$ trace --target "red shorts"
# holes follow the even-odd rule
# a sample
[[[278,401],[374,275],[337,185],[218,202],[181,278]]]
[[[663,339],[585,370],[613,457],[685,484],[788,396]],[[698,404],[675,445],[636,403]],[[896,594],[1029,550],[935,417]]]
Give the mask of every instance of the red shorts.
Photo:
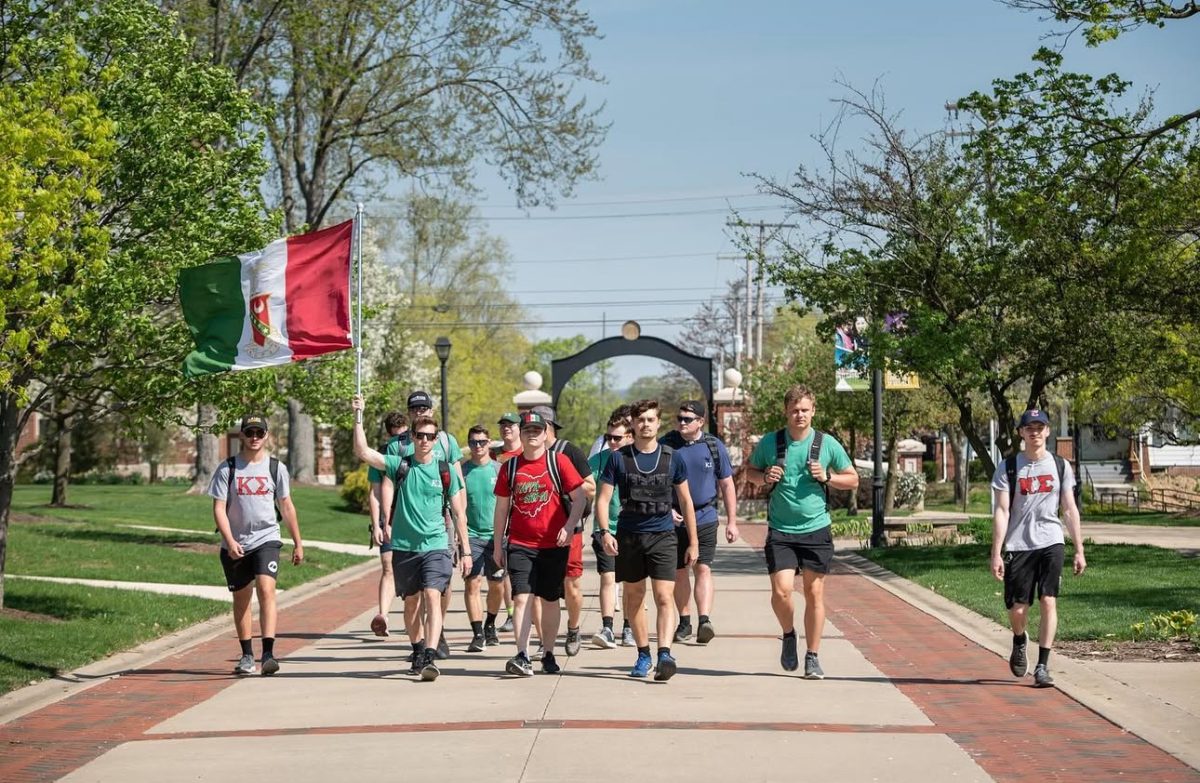
[[[582,532],[576,532],[571,541],[566,574],[567,578],[578,578],[582,576],[584,568],[583,563],[583,553]]]

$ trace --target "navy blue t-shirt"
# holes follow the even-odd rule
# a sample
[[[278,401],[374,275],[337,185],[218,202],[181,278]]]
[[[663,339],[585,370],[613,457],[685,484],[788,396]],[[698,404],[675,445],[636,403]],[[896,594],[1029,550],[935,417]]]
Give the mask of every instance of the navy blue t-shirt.
[[[698,528],[718,524],[718,510],[716,501],[718,497],[717,480],[732,476],[732,468],[726,447],[719,439],[715,439],[718,464],[714,467],[711,452],[705,441],[707,435],[693,442],[685,443],[676,431],[659,440],[674,449],[676,455],[681,456],[686,467],[690,495],[696,511],[696,523]]]
[[[622,508],[617,521],[617,533],[642,533],[665,532],[673,530],[676,524],[670,511],[663,515],[650,515],[638,514],[626,509],[622,501]],[[608,461],[601,476],[601,481],[614,487],[614,492],[618,492],[624,478],[625,470],[625,460],[621,455],[615,454]],[[659,446],[652,452],[644,454],[633,449],[635,463],[641,471],[648,473],[655,472],[663,449]],[[688,477],[685,463],[679,453],[674,452],[670,464],[671,483],[676,486],[686,481]]]

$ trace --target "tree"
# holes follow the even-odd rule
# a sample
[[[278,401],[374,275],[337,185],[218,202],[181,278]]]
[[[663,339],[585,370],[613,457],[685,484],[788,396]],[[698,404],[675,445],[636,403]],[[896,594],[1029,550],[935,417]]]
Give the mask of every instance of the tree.
[[[262,104],[278,108],[263,123],[275,167],[268,191],[282,209],[286,232],[319,228],[353,196],[360,201],[378,193],[395,175],[435,180],[444,185],[469,188],[475,165],[483,159],[511,181],[519,204],[536,204],[570,192],[578,180],[594,173],[597,149],[606,129],[576,91],[581,84],[600,80],[590,65],[586,45],[598,32],[576,0],[505,0],[482,3],[475,0],[382,0],[368,4],[346,0],[300,3],[283,0],[166,0],[195,41],[196,57],[228,64]],[[312,473],[311,421],[294,395],[289,402],[290,468],[299,480]]]
[[[1042,49],[1036,72],[996,81],[992,95],[975,94],[959,103],[981,123],[961,158],[941,134],[912,137],[887,112],[880,95],[856,92],[843,103],[846,116],[870,123],[865,152],[842,155],[836,148],[836,126],[820,139],[826,154],[826,172],[798,171],[790,184],[759,178],[764,190],[784,200],[794,216],[822,229],[810,242],[780,236],[781,260],[767,263],[772,277],[806,307],[821,310],[825,330],[866,315],[873,362],[890,361],[941,387],[959,411],[959,424],[990,473],[995,467],[975,423],[980,392],[1000,424],[997,444],[1005,455],[1014,451],[1016,406],[1041,407],[1052,385],[1099,367],[1129,366],[1139,356],[1138,334],[1153,323],[1165,328],[1197,310],[1195,262],[1181,251],[1181,238],[1196,228],[1196,146],[1178,133],[1143,139],[1130,132],[1145,126],[1151,105],[1122,113],[1109,105],[1128,85],[1115,77],[1098,78],[1061,72],[1061,57]],[[1120,131],[1120,140],[1093,144],[1099,126]],[[898,328],[884,329],[885,316],[904,314]]]
[[[7,148],[0,158],[0,185],[7,208],[0,218],[0,275],[4,275],[4,342],[0,360],[0,576],[3,568],[13,477],[16,436],[31,410],[53,395],[86,400],[99,387],[118,405],[169,404],[182,385],[178,365],[187,330],[171,315],[177,269],[263,235],[262,204],[254,189],[263,169],[258,148],[243,128],[254,112],[247,96],[237,91],[224,71],[188,62],[186,43],[173,34],[168,20],[154,7],[138,0],[76,1],[52,3],[14,2],[0,5],[0,137]]]

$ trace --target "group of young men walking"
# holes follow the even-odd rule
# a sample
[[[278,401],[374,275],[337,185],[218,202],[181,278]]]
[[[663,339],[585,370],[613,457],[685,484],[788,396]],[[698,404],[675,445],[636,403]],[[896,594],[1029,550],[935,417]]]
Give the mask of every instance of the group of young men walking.
[[[377,449],[370,447],[362,424],[363,399],[355,396],[354,452],[370,467],[370,541],[381,548],[379,607],[370,628],[385,637],[392,598],[403,598],[405,631],[412,646],[410,673],[428,681],[441,675],[437,662],[451,654],[442,630],[454,571],[462,575],[473,654],[501,643],[496,622],[507,604],[507,620],[498,630],[514,632],[515,650],[504,670],[518,677],[533,676],[535,660],[546,674],[561,671],[555,652],[564,598],[568,609],[564,650],[569,657],[580,652],[584,521],[592,516],[592,547],[600,580],[601,627],[590,639],[601,650],[619,646],[614,624],[618,582],[623,586],[621,644],[638,648],[630,676],[667,681],[679,670],[670,645],[693,638],[703,645],[714,640],[712,567],[719,530],[718,504],[725,509],[727,543],[740,537],[732,463],[723,442],[703,431],[708,412],[698,400],[680,404],[674,430],[660,439],[661,411],[653,399],[613,410],[601,445],[591,457],[558,436],[554,411],[546,406],[500,416],[498,450],[484,424],[469,429],[466,459],[454,436],[439,429],[428,393],[417,391],[408,398],[409,416],[393,412],[383,419],[390,438]],[[747,480],[769,491],[765,559],[771,586],[771,605],[782,630],[781,667],[795,672],[801,665],[794,615],[795,576],[800,574],[805,599],[803,677],[824,678],[819,655],[825,620],[824,587],[834,550],[828,506],[829,489],[855,491],[860,478],[849,455],[836,439],[814,428],[815,397],[805,386],[793,386],[784,397],[785,427],[762,436],[745,465]],[[1020,419],[1024,451],[997,468],[993,482],[996,504],[991,570],[1003,581],[1014,634],[1010,668],[1018,678],[1026,673],[1026,613],[1036,596],[1042,614],[1035,686],[1053,685],[1047,664],[1056,628],[1056,601],[1063,560],[1063,519],[1075,540],[1074,573],[1086,568],[1069,464],[1044,450],[1048,418],[1034,409]],[[252,674],[250,597],[253,588],[260,599],[263,675],[279,671],[273,651],[275,624],[274,586],[281,546],[279,520],[285,521],[294,543],[293,565],[303,562],[303,548],[285,466],[266,453],[266,418],[249,416],[242,420],[242,450],[216,470],[209,486],[241,651],[235,673]],[[645,601],[648,585],[655,612],[657,650],[652,654]],[[534,629],[543,648],[530,653]]]

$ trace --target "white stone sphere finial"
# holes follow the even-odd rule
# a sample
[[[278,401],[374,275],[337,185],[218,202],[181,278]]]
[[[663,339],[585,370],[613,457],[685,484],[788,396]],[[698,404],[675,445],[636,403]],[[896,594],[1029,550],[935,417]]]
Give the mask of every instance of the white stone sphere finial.
[[[724,371],[724,380],[726,386],[735,389],[739,387],[743,379],[742,373],[734,368],[730,368]]]
[[[536,371],[527,371],[523,377],[523,382],[525,389],[530,391],[539,390],[543,384],[543,379],[540,373]]]

